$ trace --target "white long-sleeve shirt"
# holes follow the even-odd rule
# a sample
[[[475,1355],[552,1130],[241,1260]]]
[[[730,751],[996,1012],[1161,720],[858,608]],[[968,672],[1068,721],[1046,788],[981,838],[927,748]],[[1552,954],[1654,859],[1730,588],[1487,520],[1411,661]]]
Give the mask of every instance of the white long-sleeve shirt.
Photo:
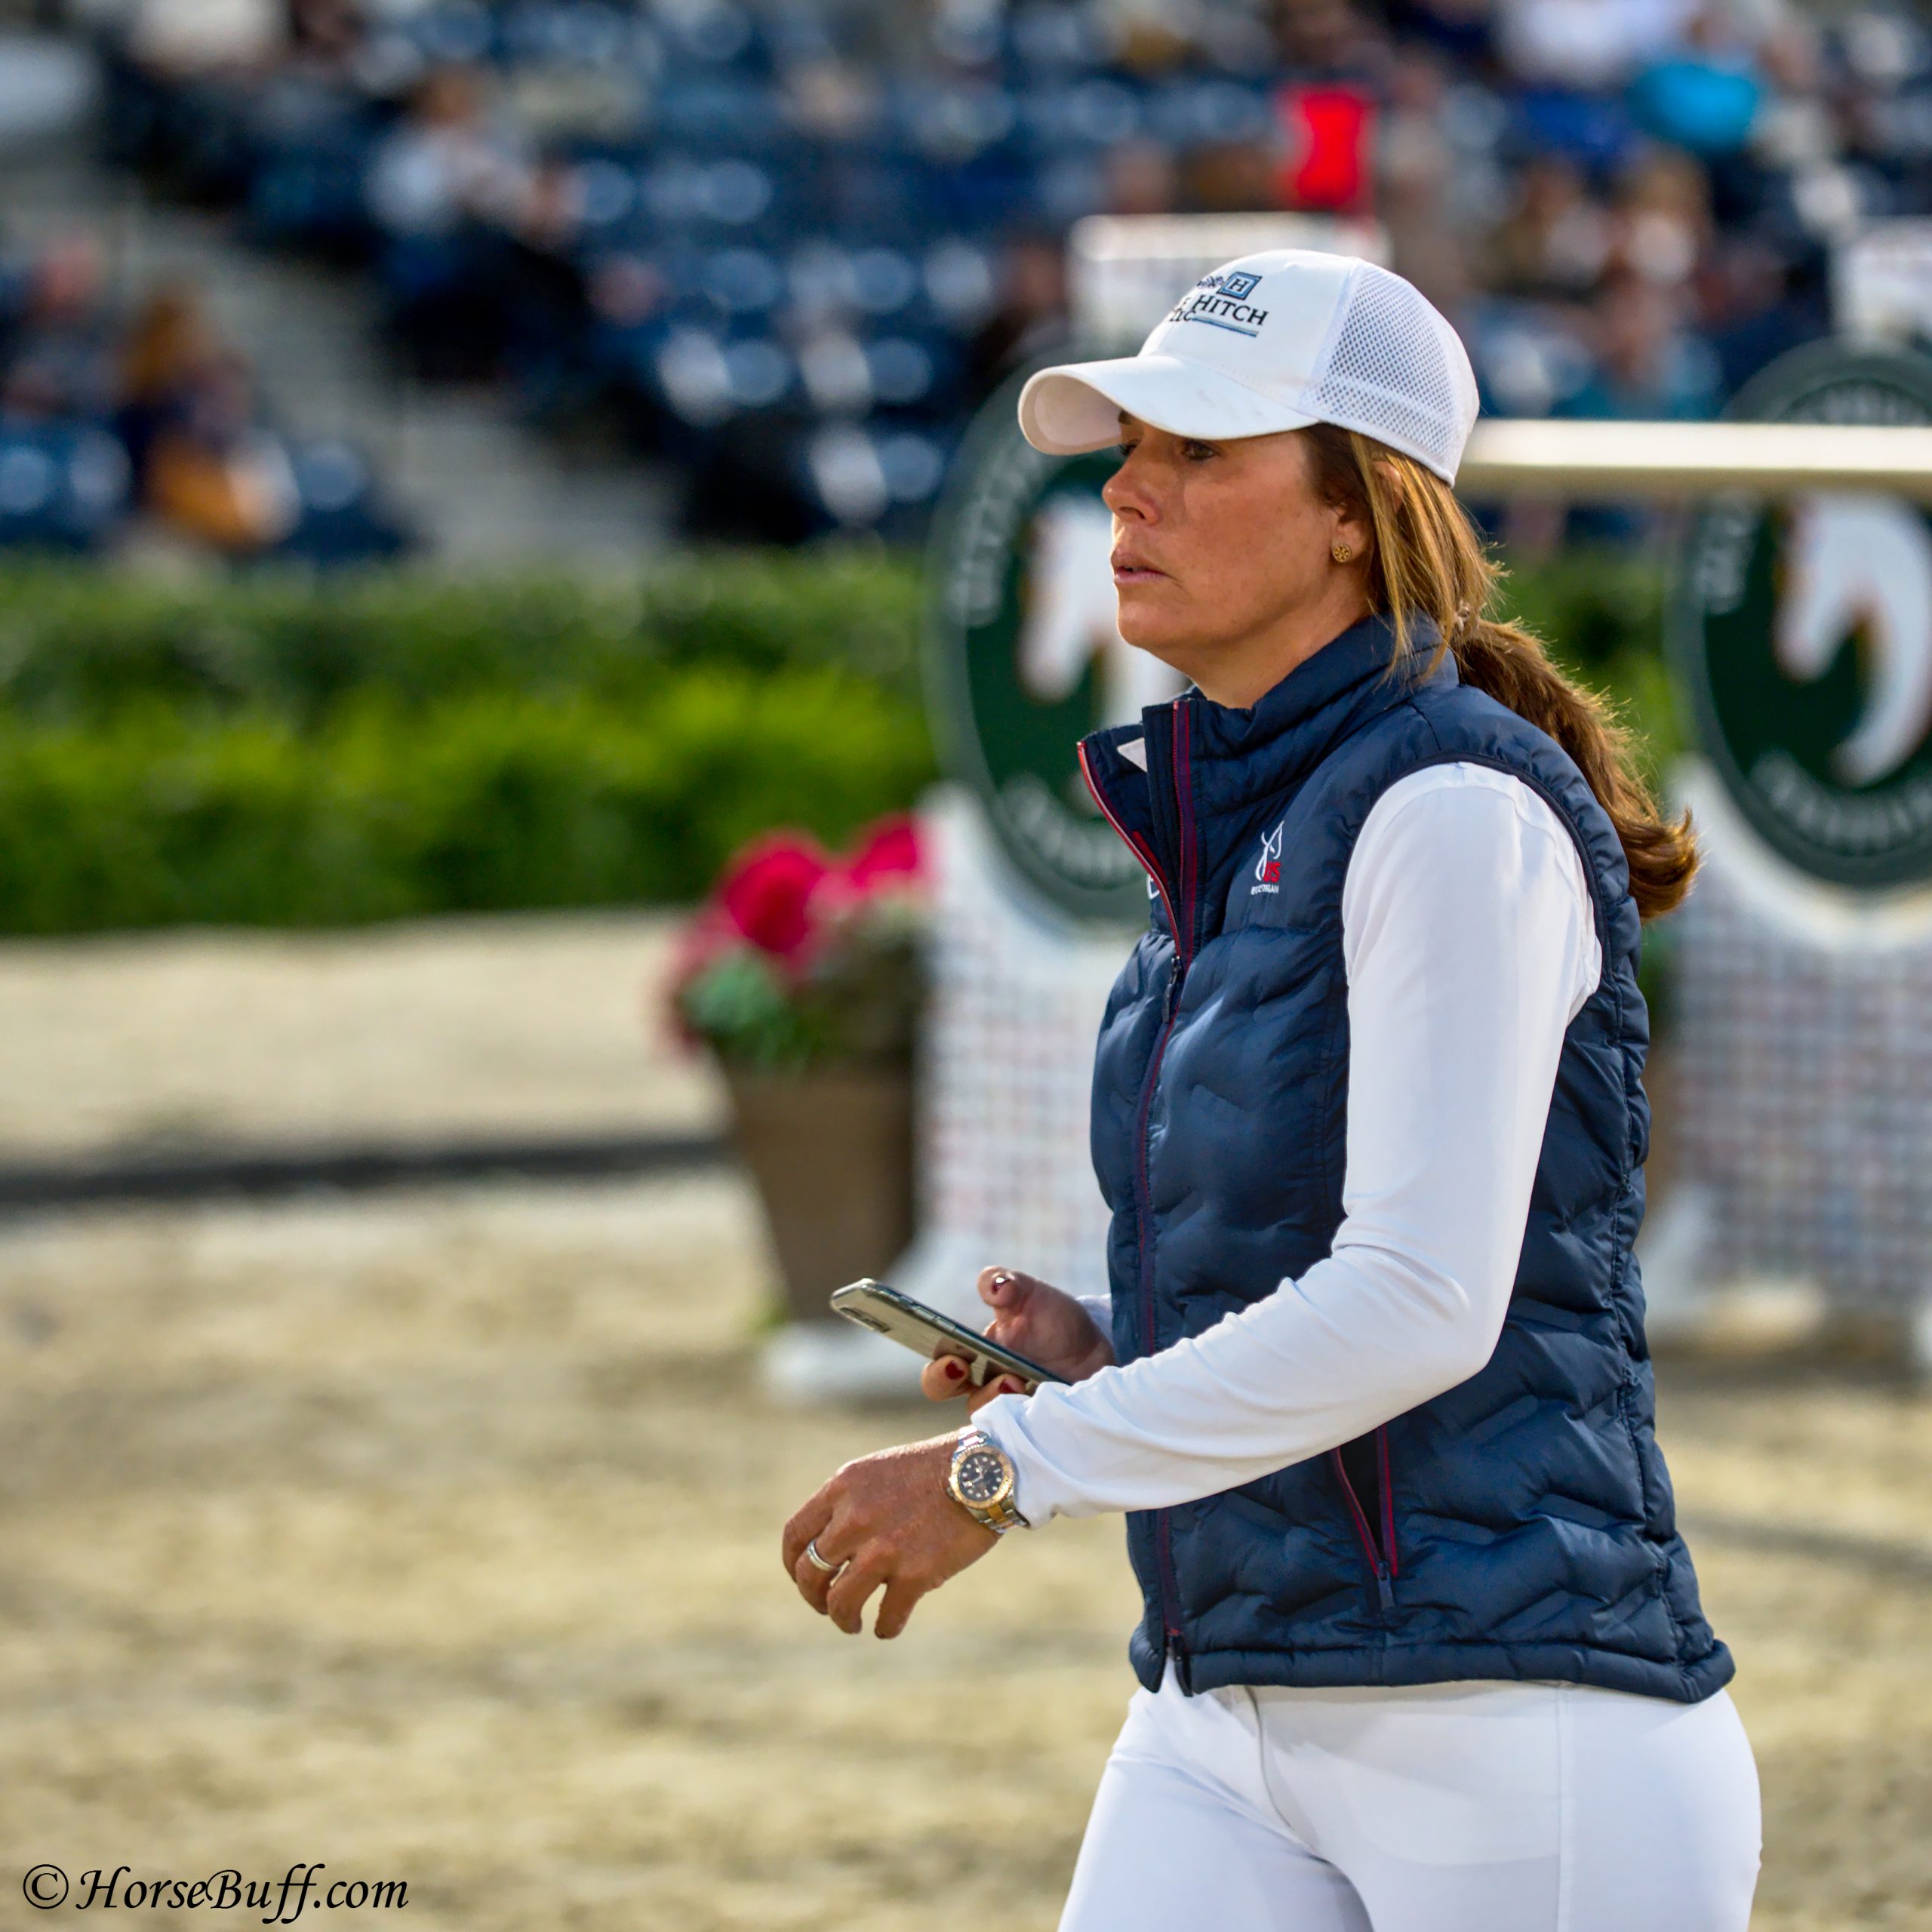
[[[1371,810],[1349,859],[1341,907],[1350,1034],[1343,1217],[1327,1257],[1197,1337],[1078,1383],[995,1398],[975,1420],[1016,1464],[1015,1505],[1029,1521],[1169,1506],[1223,1491],[1349,1441],[1475,1374],[1494,1351],[1514,1284],[1564,1030],[1598,984],[1603,964],[1590,894],[1577,847],[1552,807],[1521,780],[1484,765],[1454,762],[1414,773],[1392,785]],[[1087,1303],[1106,1333],[1105,1300]]]

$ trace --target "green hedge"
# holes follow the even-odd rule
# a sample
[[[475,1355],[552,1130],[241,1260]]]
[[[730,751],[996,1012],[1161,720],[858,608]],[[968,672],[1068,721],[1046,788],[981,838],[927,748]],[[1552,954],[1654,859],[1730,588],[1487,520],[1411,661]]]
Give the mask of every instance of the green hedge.
[[[334,924],[438,912],[694,900],[742,840],[774,823],[800,824],[836,843],[878,814],[910,802],[932,774],[929,743],[915,709],[848,674],[804,668],[763,677],[730,668],[667,676],[648,706],[621,709],[579,696],[537,700],[497,693],[466,695],[418,713],[377,696],[346,703],[309,734],[260,712],[202,721],[161,708],[125,711],[103,726],[0,724],[0,924],[15,933],[48,933],[202,921],[282,925]]]
[[[174,586],[51,568],[0,574],[0,931],[50,933],[201,921],[312,926],[457,910],[691,900],[745,837],[783,823],[838,843],[870,817],[911,803],[934,771],[919,697],[918,562],[881,553],[734,553],[692,556],[622,583],[530,577],[467,583],[405,572],[332,579],[258,577]],[[1644,566],[1574,558],[1511,580],[1509,601],[1588,676],[1614,690],[1649,740],[1666,753],[1678,742],[1674,709],[1654,650],[1657,583]]]
[[[616,704],[648,699],[666,671],[727,665],[764,672],[809,666],[843,669],[911,702],[918,698],[919,578],[915,568],[887,553],[699,552],[635,577],[584,580],[543,575],[466,580],[404,571],[317,577],[272,573],[177,585],[58,566],[0,572],[0,712],[42,721],[100,721],[148,697],[192,711],[263,710],[307,728],[358,694],[374,691],[404,706],[436,706],[482,691],[588,697]]]

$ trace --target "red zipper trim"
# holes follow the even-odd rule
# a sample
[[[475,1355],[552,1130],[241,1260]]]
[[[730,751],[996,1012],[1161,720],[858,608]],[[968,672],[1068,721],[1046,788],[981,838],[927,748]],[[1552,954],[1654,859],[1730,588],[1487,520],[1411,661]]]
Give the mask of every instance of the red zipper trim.
[[[1395,1533],[1392,1482],[1386,1424],[1377,1427],[1377,1435],[1383,1533],[1383,1549],[1391,1576],[1399,1575],[1399,1560]]]
[[[1380,1603],[1385,1610],[1394,1607],[1390,1567],[1384,1560],[1337,1447],[1327,1452],[1347,1502],[1355,1533],[1375,1575]]]
[[[1084,743],[1076,747],[1082,777],[1100,811],[1115,832],[1133,851],[1154,882],[1166,910],[1177,949],[1180,943],[1173,903],[1157,861],[1150,851],[1128,831],[1112,811],[1091,770]]]
[[[1185,700],[1177,700],[1172,709],[1174,764],[1177,805],[1180,817],[1180,874],[1178,887],[1188,921],[1184,937],[1177,934],[1177,943],[1183,956],[1183,971],[1191,958],[1194,936],[1195,860],[1191,783],[1191,744]]]
[[[1384,1567],[1380,1552],[1375,1542],[1372,1529],[1347,1472],[1338,1447],[1328,1452],[1347,1502],[1355,1531],[1364,1550],[1379,1574]]]
[[[1151,1101],[1167,1039],[1173,1026],[1175,989],[1182,967],[1180,930],[1174,904],[1156,859],[1149,850],[1130,832],[1112,811],[1092,773],[1084,743],[1077,748],[1082,776],[1104,817],[1139,858],[1153,881],[1167,912],[1175,949],[1175,960],[1166,997],[1168,1010],[1151,1054],[1137,1117],[1137,1134],[1140,1148],[1140,1207],[1142,1218],[1143,1346],[1148,1354],[1153,1353],[1155,1341],[1152,1297],[1145,1268],[1146,1244],[1145,1220],[1151,1211],[1151,1177],[1148,1170],[1147,1133]]]

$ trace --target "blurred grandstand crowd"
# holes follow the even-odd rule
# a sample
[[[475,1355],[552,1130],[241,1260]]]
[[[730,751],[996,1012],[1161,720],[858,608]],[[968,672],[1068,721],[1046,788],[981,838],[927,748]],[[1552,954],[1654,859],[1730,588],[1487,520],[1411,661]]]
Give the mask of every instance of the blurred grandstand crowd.
[[[794,540],[841,527],[916,531],[970,411],[1008,368],[1065,339],[1064,232],[1082,214],[1297,209],[1377,217],[1393,259],[1463,330],[1496,414],[1700,417],[1778,353],[1827,329],[1830,251],[1876,217],[1932,212],[1932,31],[1906,5],[1803,8],[1787,0],[69,0],[64,17],[100,48],[109,152],[164,192],[229,207],[254,242],[317,253],[380,280],[391,347],[423,377],[500,383],[505,405],[535,423],[605,426],[677,466],[694,532]],[[116,398],[83,380],[63,405],[72,438],[118,423],[134,491],[155,490],[157,423],[220,441],[259,416],[232,356],[196,357],[191,393],[154,405],[150,314],[124,338]],[[35,304],[62,306],[61,266],[42,264],[19,283],[7,386],[10,411],[37,381]],[[337,515],[372,500],[337,475]]]
[[[337,441],[303,440],[281,427],[260,398],[248,361],[221,337],[191,288],[165,285],[125,311],[113,300],[105,252],[91,234],[66,234],[19,259],[0,259],[0,542],[39,551],[90,553],[116,541],[139,513],[152,532],[232,558],[276,558],[323,563],[394,555],[407,544],[405,528],[381,507],[377,484],[361,454]]]

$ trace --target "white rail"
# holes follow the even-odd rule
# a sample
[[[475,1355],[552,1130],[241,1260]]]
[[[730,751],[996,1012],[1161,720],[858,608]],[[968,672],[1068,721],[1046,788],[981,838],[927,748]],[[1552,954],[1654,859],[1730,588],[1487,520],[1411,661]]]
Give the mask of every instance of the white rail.
[[[1457,476],[1458,492],[1469,497],[1523,496],[1679,500],[1737,491],[1775,494],[1797,491],[1870,490],[1932,502],[1932,427],[1805,423],[1635,422],[1485,419],[1475,426]]]

